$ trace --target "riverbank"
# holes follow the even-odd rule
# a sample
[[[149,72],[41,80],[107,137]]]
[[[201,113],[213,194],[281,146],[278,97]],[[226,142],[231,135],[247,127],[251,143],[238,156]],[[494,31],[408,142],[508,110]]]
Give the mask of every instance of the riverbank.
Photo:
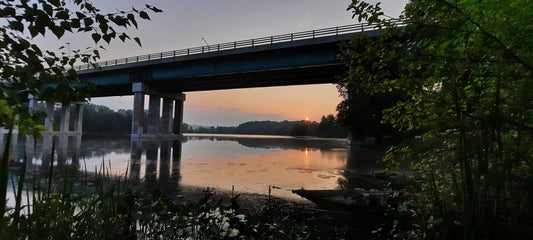
[[[177,202],[188,203],[196,203],[208,195],[215,202],[219,202],[224,205],[229,206],[233,197],[238,196],[236,201],[238,206],[237,211],[246,215],[264,219],[276,224],[285,226],[285,228],[294,228],[305,227],[307,232],[311,233],[311,239],[366,239],[370,238],[370,233],[376,220],[376,216],[370,216],[363,214],[356,215],[353,213],[345,211],[337,211],[322,209],[316,204],[303,198],[299,199],[289,199],[253,193],[234,192],[215,189],[210,189],[191,186],[180,186],[179,194],[177,197]]]

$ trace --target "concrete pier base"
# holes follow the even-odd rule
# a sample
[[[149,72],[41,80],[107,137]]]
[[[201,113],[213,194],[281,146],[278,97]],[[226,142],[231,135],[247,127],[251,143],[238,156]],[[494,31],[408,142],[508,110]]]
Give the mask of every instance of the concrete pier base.
[[[131,139],[147,138],[170,139],[181,137],[181,125],[183,121],[183,103],[185,100],[185,94],[181,93],[169,92],[164,89],[160,89],[145,83],[139,82],[132,84],[132,91],[134,94],[133,113]],[[149,95],[149,107],[146,122],[144,118],[144,99],[145,95]]]

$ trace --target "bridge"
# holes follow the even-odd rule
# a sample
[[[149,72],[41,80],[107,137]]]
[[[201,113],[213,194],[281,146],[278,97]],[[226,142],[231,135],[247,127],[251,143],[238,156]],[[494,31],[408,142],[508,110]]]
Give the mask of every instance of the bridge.
[[[360,23],[350,25],[300,32],[198,47],[124,58],[77,66],[75,67],[80,78],[85,78],[95,84],[96,90],[92,97],[134,95],[132,138],[172,136],[180,135],[183,112],[184,92],[242,88],[277,86],[309,84],[335,83],[335,76],[347,69],[336,57],[339,50],[338,44],[357,35],[375,36],[379,34],[379,26],[375,24]],[[149,95],[148,119],[144,119],[144,95]],[[396,25],[402,24],[401,20],[390,20]]]

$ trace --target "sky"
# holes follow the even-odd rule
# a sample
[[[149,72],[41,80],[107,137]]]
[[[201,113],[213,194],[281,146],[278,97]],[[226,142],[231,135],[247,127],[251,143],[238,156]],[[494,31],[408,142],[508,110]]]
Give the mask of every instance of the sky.
[[[104,46],[107,50],[101,53],[101,60],[107,60],[206,45],[202,37],[210,44],[214,44],[316,29],[358,23],[346,9],[350,2],[346,0],[171,0],[146,1],[133,0],[125,1],[93,0],[94,4],[105,12],[113,12],[117,10],[128,10],[132,7],[141,8],[146,3],[162,9],[163,13],[150,13],[151,21],[139,21],[139,29],[129,31],[130,36],[138,36],[142,42],[142,48],[132,42],[125,44],[119,41]],[[194,92],[185,92],[184,122],[204,126],[235,126],[246,121],[267,120],[301,120],[307,117],[312,121],[319,121],[323,115],[336,114],[336,107],[342,100],[334,84],[292,86]],[[95,44],[90,41],[90,35],[70,34],[58,41],[51,37],[38,40],[47,48],[52,50],[68,43],[71,49],[84,49]],[[107,106],[114,110],[123,109],[132,109],[133,101],[131,95],[122,97],[92,98],[91,103]],[[398,16],[408,0],[383,0],[381,5],[387,16]]]

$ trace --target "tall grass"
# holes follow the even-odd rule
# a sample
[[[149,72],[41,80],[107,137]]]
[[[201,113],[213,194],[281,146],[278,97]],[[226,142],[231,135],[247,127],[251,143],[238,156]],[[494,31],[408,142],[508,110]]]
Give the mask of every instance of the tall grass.
[[[44,171],[26,171],[26,155],[19,176],[14,178],[15,207],[5,207],[2,216],[2,227],[0,233],[0,239],[236,239],[247,238],[260,239],[267,238],[290,239],[306,237],[310,235],[301,228],[296,229],[291,226],[273,222],[273,219],[263,216],[248,216],[239,212],[236,202],[237,196],[233,198],[230,205],[215,201],[208,195],[199,202],[185,203],[165,197],[159,189],[147,194],[143,180],[129,177],[127,172],[119,176],[110,175],[110,167],[106,167],[105,160],[93,173],[83,169],[61,168],[54,164],[55,138],[54,138],[48,166],[44,166]],[[4,159],[9,155],[8,148],[10,138],[7,137]],[[7,187],[7,180],[1,189],[5,194]],[[8,167],[2,169],[7,179]],[[26,202],[21,201],[25,196]]]

